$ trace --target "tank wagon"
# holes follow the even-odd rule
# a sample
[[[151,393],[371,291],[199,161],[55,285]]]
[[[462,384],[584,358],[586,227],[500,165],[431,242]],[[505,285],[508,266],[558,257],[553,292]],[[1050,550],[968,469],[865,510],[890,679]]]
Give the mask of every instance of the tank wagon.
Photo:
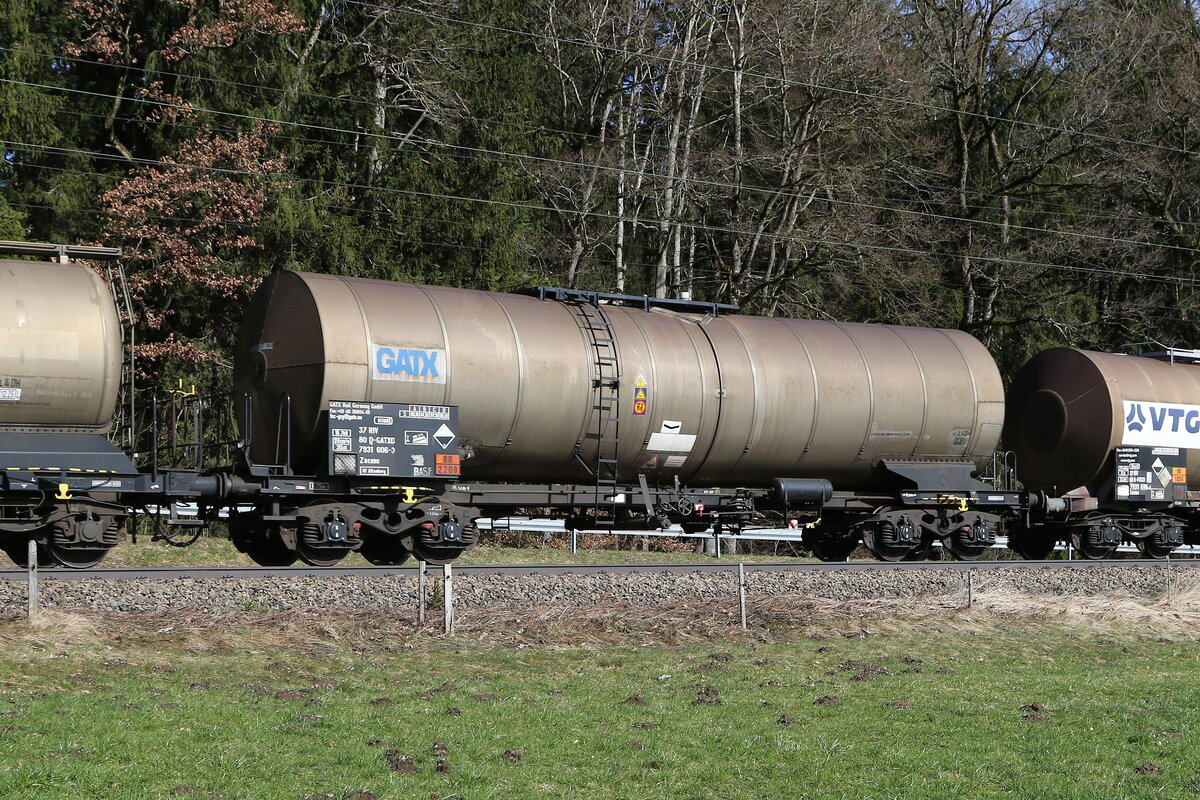
[[[562,513],[578,526],[656,527],[678,521],[688,527],[740,527],[765,507],[821,522],[808,530],[808,544],[824,557],[843,558],[862,539],[882,558],[908,558],[940,537],[961,557],[980,556],[995,540],[996,523],[1019,499],[995,492],[973,476],[994,453],[1003,423],[1003,388],[994,360],[976,339],[960,331],[741,316],[729,306],[542,288],[525,294],[505,294],[282,271],[267,279],[247,310],[236,356],[235,393],[246,398],[242,420],[252,460],[288,471],[429,479],[415,491],[466,517],[499,517],[526,506]],[[382,519],[370,501],[355,506],[316,500],[301,510],[259,509],[260,519],[292,515],[343,522],[363,537],[363,551],[411,550],[410,517],[425,526],[428,550],[439,541],[420,509],[405,501],[389,505]],[[458,411],[454,445],[415,467],[392,451],[408,432],[379,433],[372,424],[345,427],[338,421],[347,405],[380,407],[379,417],[392,418],[391,408]],[[322,546],[315,528],[304,546],[313,551]]]
[[[127,512],[124,505],[115,501],[115,492],[139,487],[145,482],[127,456],[107,439],[122,379],[122,335],[110,288],[98,274],[70,262],[72,256],[105,261],[120,255],[111,248],[65,247],[4,242],[0,246],[7,253],[53,257],[53,262],[0,259],[0,280],[6,300],[0,304],[0,478],[0,548],[20,564],[27,560],[26,540],[33,535],[39,539],[39,559],[75,566],[92,566],[116,543]]]
[[[1173,349],[1139,355],[1112,354],[1057,347],[1034,356],[1014,377],[1008,396],[1005,442],[1015,455],[1018,476],[1027,487],[1048,498],[1040,517],[1016,533],[1014,547],[1029,557],[1043,557],[1058,541],[1069,540],[1085,557],[1106,558],[1123,542],[1132,541],[1149,557],[1164,557],[1179,545],[1197,539],[1197,510],[1200,506],[1200,352]]]
[[[1134,541],[1152,558],[1200,538],[1200,366],[1200,353],[1171,351],[1153,359],[1056,348],[1036,356],[1015,376],[1006,401],[995,362],[978,340],[960,331],[745,316],[733,306],[548,288],[506,294],[292,272],[278,272],[265,281],[244,313],[234,368],[239,430],[236,462],[192,469],[160,469],[157,415],[151,452],[134,457],[109,441],[110,420],[122,394],[122,332],[110,280],[71,259],[115,260],[119,253],[109,249],[0,242],[0,250],[49,260],[0,259],[0,285],[13,301],[0,307],[0,548],[22,564],[33,541],[39,561],[92,566],[117,542],[129,515],[140,508],[172,509],[167,524],[201,526],[227,516],[235,544],[259,563],[331,565],[354,550],[376,564],[399,564],[411,555],[435,563],[451,561],[476,541],[476,522],[524,514],[561,517],[570,528],[645,530],[675,525],[724,535],[754,524],[788,522],[803,529],[803,542],[822,560],[843,560],[860,542],[884,560],[920,558],[938,540],[957,558],[981,558],[1005,527],[1014,550],[1038,558],[1066,539],[1088,558],[1107,557],[1122,541]],[[1014,492],[979,477],[996,450],[1002,428],[1023,488]],[[173,511],[181,501],[199,505],[196,520],[177,519]]]

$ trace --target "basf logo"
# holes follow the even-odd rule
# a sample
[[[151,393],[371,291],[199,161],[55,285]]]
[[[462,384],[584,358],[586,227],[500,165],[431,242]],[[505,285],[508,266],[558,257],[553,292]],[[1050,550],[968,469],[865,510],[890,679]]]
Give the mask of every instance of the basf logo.
[[[1200,448],[1200,405],[1170,404],[1145,401],[1128,401],[1124,402],[1124,433],[1121,444],[1143,446],[1161,446],[1191,448]]]

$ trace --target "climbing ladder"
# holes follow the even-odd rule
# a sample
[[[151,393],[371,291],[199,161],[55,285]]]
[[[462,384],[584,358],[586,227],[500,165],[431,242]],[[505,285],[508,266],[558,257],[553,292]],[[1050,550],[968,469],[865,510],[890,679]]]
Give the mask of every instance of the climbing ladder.
[[[618,472],[618,458],[621,374],[618,353],[612,326],[602,306],[596,301],[590,302],[582,298],[572,303],[580,325],[587,337],[593,358],[592,405],[595,428],[585,435],[596,443],[594,458],[590,464],[582,457],[582,450],[576,454],[594,476],[595,486],[593,513],[598,520],[602,508],[606,509],[615,521],[616,504],[615,500]]]
[[[606,293],[584,290],[541,286],[530,288],[521,292],[544,301],[552,300],[571,306],[581,327],[585,331],[593,356],[593,409],[596,428],[585,434],[586,438],[596,440],[595,459],[585,459],[584,439],[576,443],[575,457],[595,479],[593,515],[598,517],[602,507],[610,513],[612,522],[616,521],[617,504],[615,497],[617,489],[621,370],[613,330],[605,309],[617,306],[649,312],[655,308],[679,313],[719,315],[739,311],[736,305],[676,299]],[[638,476],[648,517],[652,514],[649,489],[644,474]],[[572,535],[572,551],[576,550],[574,529]]]

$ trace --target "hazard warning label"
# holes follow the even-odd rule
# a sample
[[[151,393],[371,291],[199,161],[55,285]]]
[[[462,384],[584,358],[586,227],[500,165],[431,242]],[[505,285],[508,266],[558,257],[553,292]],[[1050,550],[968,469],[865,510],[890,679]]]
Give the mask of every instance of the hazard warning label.
[[[640,416],[645,415],[648,409],[649,389],[644,376],[638,375],[634,383],[633,409],[632,410],[633,415]]]

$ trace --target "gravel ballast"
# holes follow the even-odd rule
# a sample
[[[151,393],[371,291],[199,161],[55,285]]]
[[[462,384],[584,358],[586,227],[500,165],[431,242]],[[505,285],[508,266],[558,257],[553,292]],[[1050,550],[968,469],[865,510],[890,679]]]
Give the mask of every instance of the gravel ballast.
[[[42,608],[112,612],[159,612],[172,610],[270,612],[306,609],[411,611],[416,605],[417,577],[335,577],[239,578],[156,580],[42,580],[38,588]],[[648,607],[695,600],[737,597],[737,570],[733,568],[726,572],[616,573],[541,575],[487,575],[456,572],[454,580],[456,607],[463,609],[494,607],[585,607],[600,603]],[[796,596],[838,601],[932,597],[967,592],[968,572],[960,569],[795,572],[757,570],[747,564],[747,596]],[[975,591],[1007,591],[1018,595],[1158,597],[1172,585],[1192,584],[1200,574],[1196,567],[1155,565],[1134,567],[1096,567],[1085,569],[1047,569],[1003,568],[976,571]],[[18,613],[27,606],[26,584],[19,580],[0,581],[0,613]],[[440,593],[439,576],[430,580],[430,591]]]

